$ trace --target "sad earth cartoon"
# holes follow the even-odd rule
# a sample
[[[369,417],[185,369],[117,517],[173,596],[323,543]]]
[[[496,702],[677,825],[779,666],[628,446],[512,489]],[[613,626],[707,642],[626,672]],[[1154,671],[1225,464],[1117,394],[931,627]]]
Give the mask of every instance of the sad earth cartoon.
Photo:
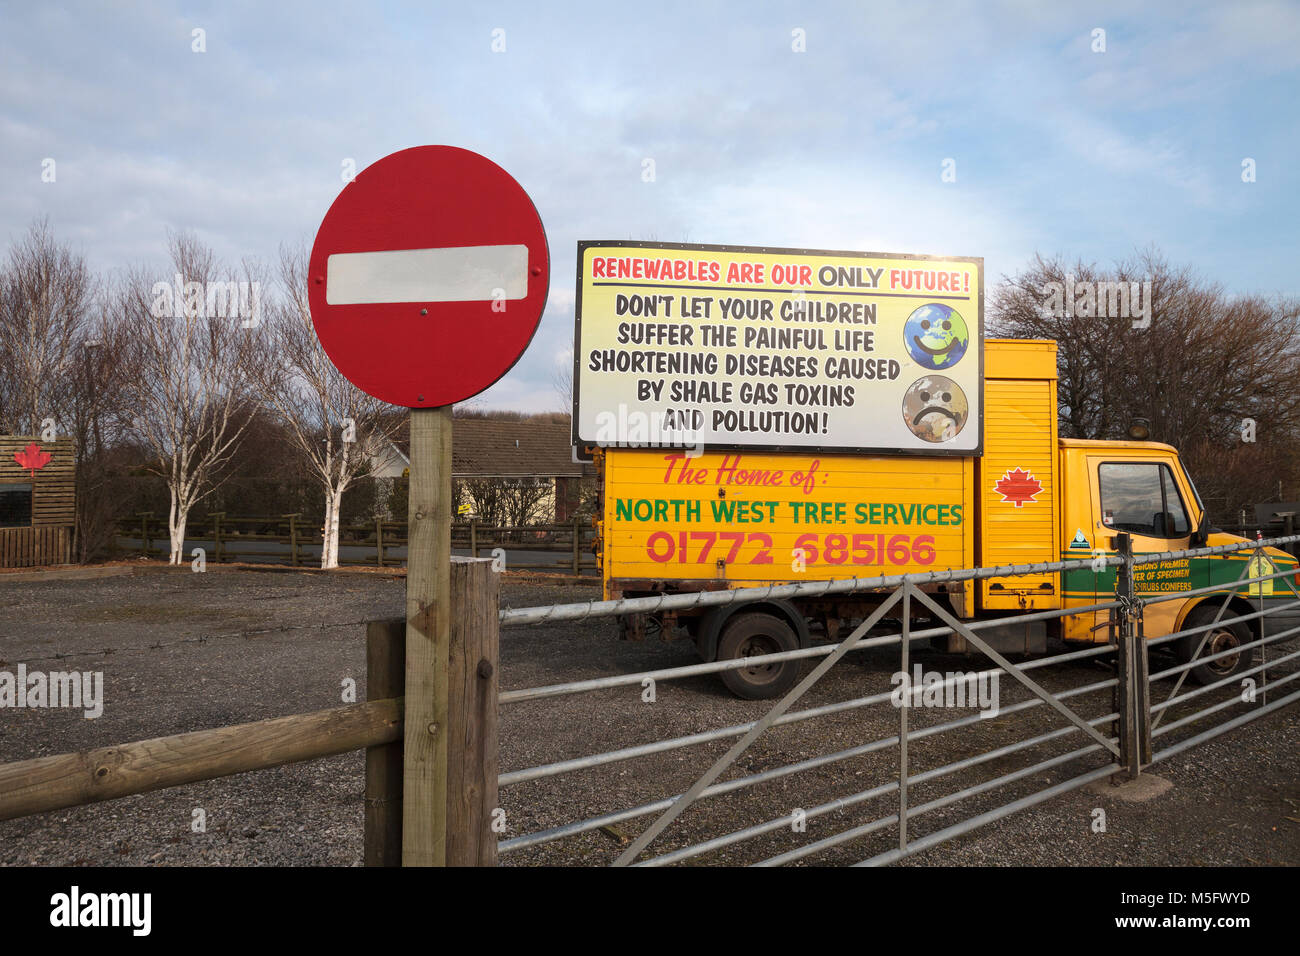
[[[904,395],[902,406],[902,415],[909,429],[918,437],[926,441],[936,443],[952,440],[960,433],[970,415],[968,401],[963,391],[951,378],[939,375],[922,376],[910,386]]]

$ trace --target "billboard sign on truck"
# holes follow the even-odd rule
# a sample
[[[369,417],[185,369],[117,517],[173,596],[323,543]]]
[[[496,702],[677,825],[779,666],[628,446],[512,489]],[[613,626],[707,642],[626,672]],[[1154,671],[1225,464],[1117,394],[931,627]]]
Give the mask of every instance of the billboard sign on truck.
[[[575,340],[574,441],[612,447],[689,447],[971,456],[981,452],[983,425],[983,259],[622,241],[579,242]]]

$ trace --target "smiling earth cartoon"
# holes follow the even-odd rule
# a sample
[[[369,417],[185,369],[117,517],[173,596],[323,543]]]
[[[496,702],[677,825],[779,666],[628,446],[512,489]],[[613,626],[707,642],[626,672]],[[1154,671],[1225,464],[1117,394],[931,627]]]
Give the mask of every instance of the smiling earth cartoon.
[[[948,441],[956,437],[966,423],[969,413],[968,401],[962,389],[952,380],[944,376],[933,375],[923,377],[914,382],[905,393],[902,405],[903,418],[909,429],[920,438],[929,442],[939,442]]]
[[[916,309],[909,317],[904,328],[905,345],[910,355],[923,367],[936,370],[948,368],[956,364],[966,352],[969,342],[968,328],[962,316],[950,306],[942,304],[927,304]]]

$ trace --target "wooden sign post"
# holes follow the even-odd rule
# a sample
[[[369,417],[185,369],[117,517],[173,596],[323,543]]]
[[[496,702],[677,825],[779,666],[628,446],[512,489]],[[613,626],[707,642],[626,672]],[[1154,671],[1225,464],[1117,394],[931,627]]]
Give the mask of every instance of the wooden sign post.
[[[454,650],[451,626],[452,404],[475,396],[499,380],[520,358],[538,328],[549,288],[549,251],[542,223],[527,193],[508,173],[481,155],[450,146],[423,146],[394,152],[364,170],[339,193],[318,229],[309,262],[309,297],[313,326],[326,353],[351,384],[382,401],[410,408],[410,474],[406,630],[402,865],[436,866],[494,860],[494,853],[471,852],[481,834],[449,833],[449,827],[480,827],[477,816],[448,818],[448,803],[464,808],[460,793],[449,795],[448,786],[468,786],[483,800],[495,792],[495,761],[477,760],[480,776],[492,773],[491,790],[480,780],[465,784],[464,767],[448,768],[451,744],[479,738],[467,717],[494,725],[496,680],[491,662],[495,651],[495,614],[470,616],[481,634],[463,635]],[[476,614],[496,599],[496,585],[483,573],[463,575]],[[451,660],[483,672],[477,683],[455,680]],[[453,700],[468,713],[450,713]]]
[[[446,842],[448,759],[448,675],[450,640],[450,566],[452,442],[452,407],[446,406],[435,409],[411,409],[410,479],[406,611],[406,652],[403,829],[403,866],[443,866],[446,861]]]

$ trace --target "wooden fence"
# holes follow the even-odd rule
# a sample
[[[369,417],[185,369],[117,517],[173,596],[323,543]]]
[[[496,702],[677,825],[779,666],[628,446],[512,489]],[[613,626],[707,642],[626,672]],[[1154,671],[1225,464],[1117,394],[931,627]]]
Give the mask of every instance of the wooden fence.
[[[213,542],[205,560],[218,563],[254,558],[265,563],[287,564],[296,567],[318,564],[323,538],[320,527],[304,522],[300,514],[256,517],[238,517],[216,512],[190,518],[186,531],[187,542]],[[596,532],[589,519],[576,518],[569,523],[520,526],[489,526],[471,520],[452,524],[452,549],[466,551],[473,557],[489,557],[494,549],[556,553],[565,556],[549,562],[520,563],[512,559],[508,566],[511,570],[529,569],[567,570],[575,574],[598,567],[592,550]],[[406,561],[389,554],[394,549],[407,547],[407,521],[376,521],[364,525],[341,525],[339,548],[362,548],[373,553],[362,557],[340,555],[339,565],[401,567]],[[118,522],[117,538],[135,539],[140,546],[132,546],[115,539],[115,550],[164,557],[170,552],[166,520],[149,511]],[[284,550],[245,547],[255,542],[276,545]]]
[[[63,526],[37,526],[29,527],[0,529],[0,568],[30,567],[67,564],[71,562],[71,528]]]
[[[406,620],[371,621],[366,634],[367,702],[324,710],[0,765],[0,821],[358,750],[365,749],[364,860],[367,866],[397,866],[403,862],[403,793],[412,791],[411,772],[404,760],[404,690],[406,675]],[[464,560],[452,561],[449,648],[447,665],[448,727],[410,728],[410,733],[446,732],[448,753],[442,798],[416,812],[442,815],[435,826],[420,829],[446,833],[445,854],[435,857],[449,865],[495,865],[497,835],[491,830],[492,814],[498,803],[497,723],[499,639],[499,578],[488,562]],[[427,785],[412,792],[428,794]]]

